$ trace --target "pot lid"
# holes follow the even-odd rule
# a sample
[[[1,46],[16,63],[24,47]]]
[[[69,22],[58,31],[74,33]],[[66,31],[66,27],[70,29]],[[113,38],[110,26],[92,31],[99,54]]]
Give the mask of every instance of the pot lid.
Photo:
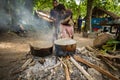
[[[35,42],[31,42],[30,45],[31,46],[37,49],[37,48],[41,49],[42,48],[47,48],[52,47],[52,43],[48,41],[33,41]]]
[[[59,39],[55,41],[55,44],[58,45],[71,45],[76,44],[76,40],[75,40],[68,38],[61,38],[63,39]]]

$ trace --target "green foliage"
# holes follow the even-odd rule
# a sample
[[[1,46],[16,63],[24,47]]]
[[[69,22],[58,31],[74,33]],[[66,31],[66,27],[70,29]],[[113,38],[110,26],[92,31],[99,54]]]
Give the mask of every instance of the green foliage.
[[[79,0],[81,1],[80,4],[81,5],[77,5],[75,2],[75,0],[59,0],[59,2],[64,4],[66,7],[67,8],[72,10],[73,11],[73,15],[75,16],[73,16],[75,20],[78,16],[79,15],[83,16],[82,17],[86,16],[86,13],[87,9],[86,8],[87,4],[87,0]],[[101,7],[102,8],[115,13],[119,15],[120,15],[120,5],[118,5],[120,2],[116,2],[119,0],[94,0],[93,6]],[[51,11],[50,10],[53,6],[52,5],[52,1],[54,0],[34,0],[34,10]],[[25,0],[21,0],[23,1]]]
[[[120,44],[120,41],[118,41],[114,39],[110,40],[108,40],[106,44],[107,45],[103,45],[102,48],[105,52],[108,51],[115,51],[116,50],[116,46]]]
[[[33,2],[34,6],[34,10],[38,10],[49,11],[52,7],[52,0],[34,0],[34,4]]]
[[[65,0],[59,0],[59,2],[65,5],[67,9],[71,9],[73,13],[73,17],[75,20],[78,16],[79,15],[85,16],[86,14],[86,2],[85,1],[87,0],[80,0],[82,1],[80,5],[76,5],[75,0],[67,0],[69,1]],[[47,11],[51,11],[49,10],[53,7],[52,4],[52,0],[34,0],[34,10],[38,10]],[[80,13],[79,11],[80,9]]]
[[[120,44],[120,41],[118,41],[114,39],[110,40],[109,39],[107,43],[108,45],[115,44]]]
[[[117,0],[95,0],[94,5],[95,6],[100,7],[108,11],[114,12],[116,14],[120,15],[120,2]]]

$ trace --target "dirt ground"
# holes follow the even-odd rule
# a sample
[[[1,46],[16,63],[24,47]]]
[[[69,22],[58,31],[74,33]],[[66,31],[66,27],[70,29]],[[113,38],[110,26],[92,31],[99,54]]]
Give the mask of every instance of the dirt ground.
[[[0,34],[0,80],[16,80],[17,76],[14,76],[14,74],[11,74],[15,71],[21,67],[21,66],[25,61],[25,55],[29,52],[30,48],[29,50],[29,44],[27,43],[34,41],[34,38],[24,37],[17,36],[16,34],[12,33],[3,33],[5,34]],[[77,47],[81,47],[89,45],[92,45],[93,39],[87,38],[82,38],[81,34],[75,33],[74,39],[77,41]]]

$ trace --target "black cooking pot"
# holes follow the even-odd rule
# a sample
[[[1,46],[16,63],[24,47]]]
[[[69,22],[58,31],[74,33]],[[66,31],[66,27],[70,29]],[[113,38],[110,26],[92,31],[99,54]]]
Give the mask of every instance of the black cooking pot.
[[[52,54],[53,48],[53,47],[52,43],[45,41],[41,41],[43,42],[34,42],[30,44],[30,51],[32,55],[37,56],[44,57],[49,55]]]

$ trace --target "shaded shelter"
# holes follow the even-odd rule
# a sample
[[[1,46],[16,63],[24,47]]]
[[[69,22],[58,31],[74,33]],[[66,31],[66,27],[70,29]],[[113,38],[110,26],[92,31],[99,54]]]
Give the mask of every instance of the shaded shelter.
[[[112,12],[105,10],[101,8],[96,7],[93,9],[92,16],[96,17],[100,16],[104,16],[105,14],[109,15],[112,19],[116,19],[120,18],[120,16],[117,15]]]
[[[100,25],[108,25],[112,27],[110,28],[114,27],[117,28],[116,35],[120,40],[120,16],[119,16],[112,12],[105,10],[101,8],[96,7],[93,9],[92,16],[93,17],[98,17],[103,16],[104,18],[105,15],[109,15],[111,19],[112,19],[110,23],[108,22],[102,21],[105,23],[101,24],[100,22]],[[110,31],[111,33],[111,30]]]

